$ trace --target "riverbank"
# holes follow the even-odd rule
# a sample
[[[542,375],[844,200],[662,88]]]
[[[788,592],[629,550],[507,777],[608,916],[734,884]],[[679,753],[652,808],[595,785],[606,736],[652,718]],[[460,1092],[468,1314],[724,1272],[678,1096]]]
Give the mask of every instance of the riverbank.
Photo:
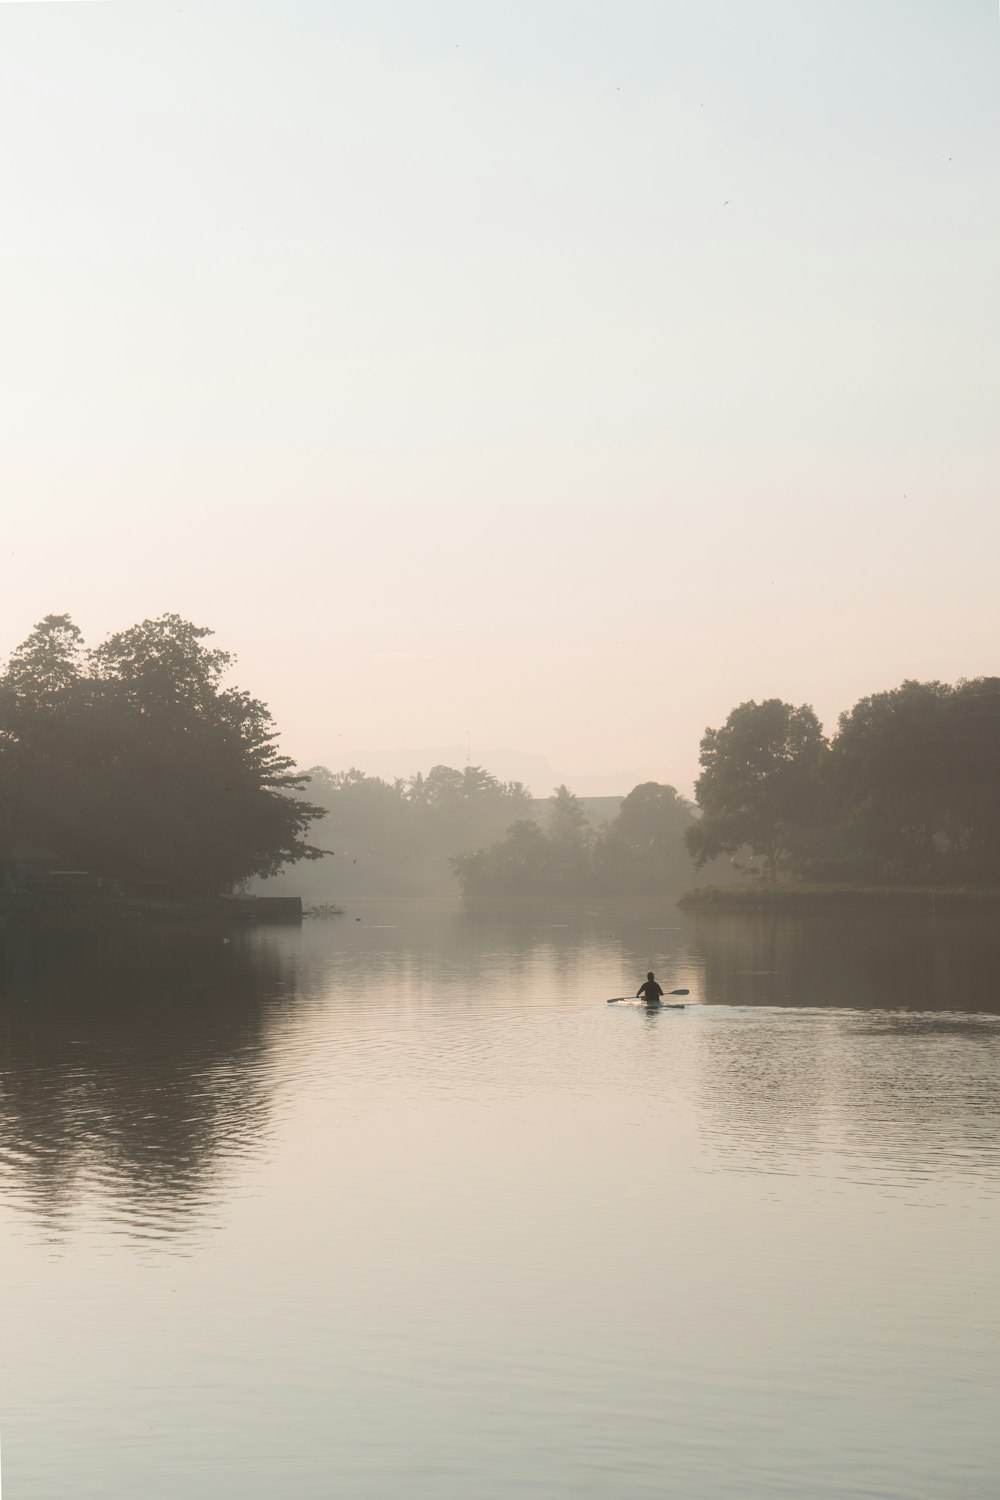
[[[680,897],[678,905],[686,911],[699,912],[779,911],[872,910],[1000,910],[1000,889],[978,887],[891,886],[777,884],[716,887],[708,886],[690,889]]]
[[[301,897],[165,897],[144,899],[76,892],[50,891],[42,893],[13,893],[0,896],[0,926],[8,930],[24,927],[37,928],[95,928],[176,922],[215,925],[268,922],[300,922],[304,916]]]

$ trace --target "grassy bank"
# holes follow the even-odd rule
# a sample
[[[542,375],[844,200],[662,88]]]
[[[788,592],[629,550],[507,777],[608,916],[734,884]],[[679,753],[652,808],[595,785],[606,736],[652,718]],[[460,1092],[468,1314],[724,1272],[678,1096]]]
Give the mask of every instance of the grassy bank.
[[[871,910],[886,909],[931,910],[1000,909],[1000,889],[979,887],[892,886],[782,884],[719,887],[709,886],[690,889],[680,898],[679,905],[688,911],[820,911],[850,908]]]

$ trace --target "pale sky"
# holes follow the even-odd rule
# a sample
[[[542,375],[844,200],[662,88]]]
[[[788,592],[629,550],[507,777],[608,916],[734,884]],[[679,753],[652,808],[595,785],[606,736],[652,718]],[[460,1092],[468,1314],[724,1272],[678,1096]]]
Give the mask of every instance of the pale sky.
[[[306,764],[350,753],[449,744],[518,746],[572,775],[693,784],[700,734],[748,697],[811,702],[829,729],[856,698],[905,679],[999,674],[1000,23],[995,0],[505,0],[275,0],[271,3],[0,6],[2,502],[1,655],[48,612],[71,612],[90,639],[171,609],[209,626],[240,659],[235,680],[272,706],[287,750]]]

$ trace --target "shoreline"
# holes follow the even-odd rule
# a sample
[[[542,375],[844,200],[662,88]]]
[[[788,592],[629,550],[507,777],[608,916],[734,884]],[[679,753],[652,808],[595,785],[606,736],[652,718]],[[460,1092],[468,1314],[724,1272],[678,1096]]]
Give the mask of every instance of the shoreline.
[[[696,887],[688,890],[679,898],[678,905],[686,912],[819,912],[848,909],[871,911],[894,909],[913,911],[962,910],[1000,910],[1000,888],[956,886],[896,886],[779,884],[763,886]]]
[[[0,894],[0,931],[71,929],[96,929],[157,925],[176,922],[206,926],[267,923],[301,923],[305,914],[300,897],[178,897],[136,898],[59,892],[42,894],[12,893]]]

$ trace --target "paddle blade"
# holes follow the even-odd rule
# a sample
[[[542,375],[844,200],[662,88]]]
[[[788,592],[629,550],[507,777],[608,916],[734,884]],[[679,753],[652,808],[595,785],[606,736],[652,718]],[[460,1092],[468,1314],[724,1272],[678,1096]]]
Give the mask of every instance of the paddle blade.
[[[675,989],[669,992],[672,995],[682,995],[686,996],[690,993],[689,989],[683,988]]]

